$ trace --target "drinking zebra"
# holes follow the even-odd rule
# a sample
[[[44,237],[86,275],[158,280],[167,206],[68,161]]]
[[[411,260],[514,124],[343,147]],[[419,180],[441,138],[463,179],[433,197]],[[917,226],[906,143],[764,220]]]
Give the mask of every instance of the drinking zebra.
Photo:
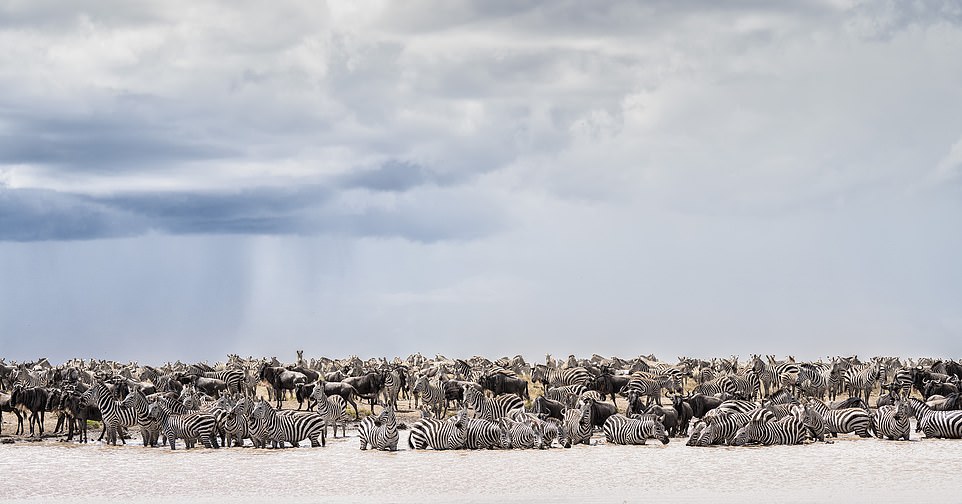
[[[441,450],[460,449],[464,447],[467,435],[467,423],[466,413],[463,409],[452,421],[446,421],[433,418],[423,418],[412,425],[408,440],[408,444],[411,449],[425,449],[429,447],[435,450]]]
[[[603,430],[608,443],[627,445],[644,445],[649,438],[658,439],[663,444],[669,444],[669,438],[663,425],[652,415],[636,415],[637,418],[630,418],[620,414],[611,415],[604,423]]]
[[[720,410],[716,408],[705,415],[699,424],[704,424],[699,433],[693,432],[692,436],[687,444],[691,446],[708,446],[722,444],[731,444],[735,435],[738,430],[748,424],[750,419],[748,414],[729,410]]]
[[[837,437],[839,433],[846,433],[853,432],[862,437],[870,437],[868,430],[871,423],[871,417],[868,411],[861,408],[853,408],[829,409],[822,401],[812,398],[808,402],[809,406],[824,419],[826,432],[832,434],[833,437]]]
[[[908,398],[908,402],[917,420],[916,431],[924,433],[926,438],[946,438],[957,439],[962,438],[962,410],[942,411],[934,410],[924,402],[916,398]]]
[[[505,434],[504,448],[511,449],[523,449],[542,448],[543,433],[538,429],[539,425],[527,420],[517,421],[508,417],[502,417],[499,422]]]
[[[300,440],[309,439],[312,447],[326,446],[325,424],[324,419],[319,415],[313,412],[286,411],[281,415],[268,403],[262,399],[257,403],[252,412],[252,416],[263,422],[265,431],[274,448],[283,448],[286,441],[296,448]]]
[[[786,416],[780,420],[774,421],[750,421],[736,432],[732,444],[738,446],[753,443],[759,443],[765,445],[791,445],[800,444],[806,439],[806,428],[795,416]]]
[[[506,434],[500,423],[477,418],[470,418],[465,420],[467,423],[467,432],[464,447],[471,450],[500,448],[505,447],[506,439]]]

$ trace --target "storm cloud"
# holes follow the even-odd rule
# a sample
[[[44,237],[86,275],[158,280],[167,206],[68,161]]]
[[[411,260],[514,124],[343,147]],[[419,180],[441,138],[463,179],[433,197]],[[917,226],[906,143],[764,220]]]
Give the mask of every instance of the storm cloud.
[[[304,348],[313,354],[444,352],[455,354],[668,354],[792,353],[813,359],[827,353],[956,354],[960,347],[962,174],[962,11],[957,2],[606,2],[570,2],[170,2],[148,6],[121,2],[0,2],[0,304],[0,332],[5,354],[15,358],[88,354],[147,359],[132,340],[158,338],[174,343],[157,358],[217,358],[228,352],[278,354]]]

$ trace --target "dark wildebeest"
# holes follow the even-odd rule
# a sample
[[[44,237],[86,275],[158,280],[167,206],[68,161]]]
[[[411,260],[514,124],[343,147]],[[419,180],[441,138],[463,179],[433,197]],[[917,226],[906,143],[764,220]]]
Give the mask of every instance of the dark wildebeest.
[[[679,419],[677,411],[673,408],[666,408],[656,405],[650,405],[645,413],[653,415],[660,421],[666,430],[667,435],[670,437],[677,437],[679,430]]]
[[[624,387],[628,384],[630,377],[626,376],[618,376],[614,375],[609,372],[604,372],[595,378],[590,384],[590,389],[598,391],[604,401],[609,394],[613,402],[615,399],[615,395],[621,392]]]
[[[75,427],[79,433],[79,442],[87,443],[87,420],[102,421],[101,413],[98,407],[94,405],[87,404],[79,393],[67,393],[62,399],[62,407],[68,419],[68,441],[73,439]],[[102,438],[107,426],[104,423],[100,438]]]
[[[687,435],[691,420],[693,417],[693,411],[691,406],[685,401],[683,395],[677,394],[672,397],[672,404],[678,416],[678,434],[681,436]]]
[[[34,437],[35,431],[35,421],[38,426],[38,436],[42,437],[44,430],[43,422],[48,396],[47,390],[41,387],[36,387],[24,388],[20,383],[14,385],[10,401],[12,407],[18,408],[23,414],[30,413],[30,435]],[[24,434],[22,424],[18,430],[18,434]]]
[[[370,400],[370,410],[373,415],[374,411],[374,406],[383,386],[383,379],[380,373],[372,371],[360,376],[354,376],[345,378],[342,382],[352,385],[359,396]]]
[[[334,382],[324,381],[324,386],[325,394],[329,396],[339,395],[355,409],[355,420],[359,418],[357,405],[354,399],[355,396],[365,399],[369,399],[369,397],[358,393],[354,387],[348,383],[340,382]],[[308,403],[308,409],[313,409],[314,405],[314,401],[311,397],[317,384],[316,383],[300,384],[296,390],[296,396],[299,402],[299,410],[301,407],[301,402],[306,400]]]
[[[934,395],[948,396],[959,392],[959,388],[956,384],[948,382],[943,382],[932,380],[924,382],[923,397],[927,400]]]
[[[683,399],[691,408],[693,418],[703,418],[707,412],[718,407],[723,401],[722,399],[712,396],[708,396],[703,394],[693,394]]]
[[[496,372],[483,376],[478,380],[483,389],[489,390],[496,396],[510,393],[517,394],[521,399],[525,400],[529,399],[528,386],[528,382],[522,379],[504,374],[500,372]]]
[[[543,418],[555,418],[562,421],[564,417],[563,413],[566,406],[562,402],[549,399],[543,396],[539,396],[532,402],[532,413]]]
[[[588,397],[583,400],[589,405],[590,410],[591,424],[596,427],[602,427],[607,419],[611,416],[618,413],[615,404],[599,401],[591,397]]]
[[[213,398],[219,397],[222,393],[226,393],[229,389],[228,384],[224,381],[219,379],[204,377],[197,374],[190,374],[180,379],[183,384],[192,384],[196,390],[200,391]]]
[[[261,367],[258,374],[260,380],[265,381],[271,385],[276,401],[276,408],[281,410],[282,406],[283,392],[286,390],[294,391],[298,383],[306,383],[307,379],[302,373],[291,371],[283,367],[277,366],[270,366],[265,363]]]
[[[0,393],[0,412],[10,412],[14,413],[18,421],[18,430],[22,432],[23,426],[23,420],[19,409],[12,406],[11,401],[11,395],[1,392]],[[2,431],[2,415],[0,415],[0,431]]]
[[[312,369],[302,366],[288,366],[287,369],[291,371],[298,372],[306,376],[308,382],[315,382],[320,378],[320,373]]]

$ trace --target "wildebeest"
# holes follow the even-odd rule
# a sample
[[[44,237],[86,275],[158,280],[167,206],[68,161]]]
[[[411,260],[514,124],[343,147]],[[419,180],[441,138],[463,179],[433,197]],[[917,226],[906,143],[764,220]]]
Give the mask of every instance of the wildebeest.
[[[923,396],[926,400],[935,395],[948,396],[952,394],[956,394],[960,391],[956,384],[949,382],[942,382],[934,380],[929,380],[924,382],[923,392]]]
[[[43,422],[48,396],[47,390],[41,387],[35,387],[25,388],[19,383],[14,385],[10,401],[11,406],[20,410],[23,414],[30,413],[29,421],[30,425],[30,436],[35,435],[35,422],[39,426],[37,435],[42,437],[44,430]],[[21,422],[18,429],[18,434],[23,434],[23,427]]]
[[[555,401],[539,395],[532,403],[532,413],[542,417],[555,418],[559,420],[563,420],[564,416],[565,405],[559,401]]]
[[[522,399],[529,399],[528,386],[528,382],[523,379],[511,376],[501,372],[495,372],[490,374],[483,376],[478,380],[483,389],[489,390],[496,396],[508,393],[516,394]]]
[[[678,435],[682,436],[687,435],[690,423],[693,416],[693,410],[689,403],[687,403],[682,395],[674,395],[672,398],[672,404],[678,416]]]
[[[599,401],[589,397],[589,398],[584,399],[584,403],[588,404],[591,412],[590,416],[592,426],[598,427],[602,427],[607,419],[611,416],[618,413],[615,404]]]
[[[23,426],[23,420],[19,409],[12,406],[11,402],[11,395],[1,392],[0,393],[0,412],[10,412],[14,413],[18,421],[18,434],[22,432]],[[0,414],[0,432],[2,432],[2,414]]]
[[[283,367],[277,366],[270,366],[266,363],[261,366],[258,374],[259,378],[271,385],[277,405],[277,409],[282,408],[283,391],[287,390],[294,391],[298,383],[307,383],[307,379],[305,375],[301,373],[289,370]]]
[[[380,373],[371,371],[361,376],[345,378],[342,382],[352,385],[359,396],[369,400],[372,414],[373,413],[375,403],[383,385],[383,379]]]
[[[703,418],[707,412],[716,408],[724,401],[721,399],[713,396],[709,396],[702,394],[693,394],[683,399],[691,408],[693,418]]]
[[[615,394],[620,393],[630,380],[630,376],[616,376],[609,372],[603,372],[589,384],[590,389],[598,391],[604,400],[610,395],[612,401],[615,399]]]
[[[215,398],[229,390],[228,385],[225,381],[218,379],[201,376],[197,374],[189,374],[180,381],[185,384],[189,384],[193,385],[195,389],[200,391],[209,396]]]

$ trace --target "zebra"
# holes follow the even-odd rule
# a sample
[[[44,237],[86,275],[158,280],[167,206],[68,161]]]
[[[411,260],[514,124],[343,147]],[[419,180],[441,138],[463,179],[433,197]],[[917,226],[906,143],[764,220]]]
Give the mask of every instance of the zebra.
[[[801,444],[806,438],[806,429],[803,423],[793,416],[786,416],[780,420],[774,421],[751,421],[739,429],[735,434],[732,444],[736,446],[740,446],[751,443],[759,443],[765,445],[792,445]]]
[[[862,366],[849,368],[843,375],[843,384],[848,391],[850,397],[860,397],[864,391],[865,403],[868,404],[870,395],[876,382],[879,378],[882,366],[874,364],[867,364]]]
[[[795,404],[793,408],[792,414],[804,425],[810,438],[817,441],[825,442],[825,435],[826,431],[824,418],[819,414],[806,405]]]
[[[733,438],[738,430],[749,423],[750,418],[748,414],[741,412],[737,412],[730,410],[718,410],[717,408],[705,415],[699,424],[704,424],[704,428],[700,429],[700,434],[694,431],[688,443],[691,446],[708,446],[722,444],[731,444]]]
[[[302,439],[309,439],[312,447],[326,446],[326,432],[324,418],[314,412],[307,412],[287,411],[280,415],[267,401],[261,399],[253,409],[252,416],[263,422],[267,437],[271,442],[273,448],[283,448],[285,442],[289,442],[295,448]]]
[[[591,374],[583,367],[575,367],[563,369],[553,369],[549,368],[545,365],[538,364],[532,369],[530,377],[532,382],[536,382],[541,381],[545,387],[554,387],[578,384],[588,386],[592,379]]]
[[[679,391],[680,387],[678,380],[673,376],[667,375],[649,377],[639,376],[632,377],[624,388],[621,393],[626,396],[630,391],[636,391],[639,396],[648,396],[647,405],[649,405],[653,402],[660,406],[661,405],[662,389],[667,389],[670,391]]]
[[[607,443],[627,445],[645,445],[648,438],[658,439],[663,444],[669,444],[669,438],[663,425],[652,415],[635,415],[639,418],[629,418],[619,413],[606,418],[603,427]]]
[[[316,410],[318,414],[322,416],[325,422],[325,434],[326,436],[327,424],[333,425],[333,434],[336,439],[337,435],[337,429],[339,423],[342,430],[342,435],[346,438],[346,424],[350,419],[346,412],[347,403],[343,397],[339,395],[329,396],[326,394],[323,380],[317,382],[310,397],[316,402]]]
[[[121,428],[139,425],[136,411],[130,407],[126,407],[114,400],[110,391],[103,382],[97,382],[89,388],[88,404],[96,406],[100,409],[105,429],[106,443],[115,445]],[[124,437],[120,435],[121,444],[126,444]]]
[[[215,419],[210,415],[201,413],[179,414],[172,413],[170,408],[172,401],[161,399],[149,405],[148,412],[149,416],[157,420],[166,438],[166,442],[170,445],[171,450],[176,450],[176,440],[179,436],[184,439],[186,448],[191,449],[198,438],[206,448],[219,448],[215,434]]]
[[[460,449],[464,447],[467,436],[467,424],[466,411],[462,410],[452,421],[445,421],[433,418],[423,418],[412,425],[408,440],[408,444],[411,449],[425,449],[429,447],[435,450],[441,450]]]
[[[436,417],[440,417],[447,413],[447,404],[443,387],[431,383],[429,377],[425,374],[417,378],[413,391],[413,395],[420,398],[424,405],[429,406]]]
[[[871,423],[871,416],[868,411],[861,408],[853,408],[831,409],[818,399],[810,398],[808,403],[815,412],[822,416],[824,420],[826,431],[836,437],[841,433],[855,432],[859,436],[864,438],[869,436],[868,429]]]
[[[368,445],[377,450],[388,451],[397,451],[397,446],[399,439],[397,423],[393,404],[382,405],[383,410],[376,418],[372,416],[366,416],[358,426],[358,433],[361,450],[366,450]]]
[[[882,406],[878,408],[873,418],[872,427],[878,439],[888,438],[890,440],[910,440],[910,419],[912,415],[912,408],[908,402],[900,400],[894,405],[886,406]]]
[[[548,399],[558,401],[568,406],[572,406],[587,389],[584,385],[578,384],[571,385],[555,387],[551,387],[546,390],[544,396]]]
[[[813,364],[803,363],[799,365],[799,372],[796,385],[804,394],[824,399],[830,385],[830,378],[831,370],[828,366],[821,364]]]
[[[138,387],[134,387],[129,393],[121,405],[134,411],[139,425],[141,429],[142,441],[145,447],[149,446],[156,447],[161,429],[159,421],[149,415],[149,404],[147,399],[142,390]]]
[[[486,398],[481,390],[472,384],[463,386],[465,403],[475,411],[477,417],[490,421],[496,421],[503,417],[510,416],[512,412],[524,410],[524,403],[520,398],[513,394],[502,395],[492,398]]]
[[[477,418],[466,419],[467,425],[467,435],[465,441],[464,447],[471,450],[500,448],[505,447],[506,434],[500,423]]]
[[[739,400],[725,400],[715,409],[726,410],[734,412],[748,413],[758,408],[758,404],[753,401]]]
[[[918,369],[913,367],[899,367],[894,373],[892,384],[901,392],[902,396],[906,398],[910,397]]]
[[[530,421],[524,420],[520,421],[507,417],[501,417],[499,422],[504,434],[503,447],[507,449],[522,449],[543,448],[543,433],[540,428],[540,425]]]
[[[388,369],[382,372],[382,376],[383,384],[380,392],[383,398],[384,404],[390,405],[396,409],[398,397],[402,384],[402,377],[396,369]]]
[[[799,368],[798,364],[792,362],[780,364],[774,362],[774,358],[769,356],[769,364],[762,361],[759,355],[752,355],[752,361],[751,368],[756,374],[764,389],[764,396],[767,397],[772,386],[776,384],[791,386],[795,385],[799,372]]]
[[[250,423],[247,415],[248,403],[244,398],[235,403],[224,419],[224,431],[229,440],[233,440],[235,446],[243,446],[243,440],[251,436]],[[226,442],[224,446],[230,446]]]
[[[563,447],[568,448],[575,444],[590,444],[590,440],[592,432],[591,408],[589,403],[581,403],[580,408],[570,408],[565,410],[563,414],[562,425],[559,441]]]
[[[920,431],[924,433],[926,438],[946,438],[957,439],[962,438],[962,410],[942,411],[934,410],[924,402],[916,398],[908,398],[908,402],[917,420],[916,428],[916,432]]]

